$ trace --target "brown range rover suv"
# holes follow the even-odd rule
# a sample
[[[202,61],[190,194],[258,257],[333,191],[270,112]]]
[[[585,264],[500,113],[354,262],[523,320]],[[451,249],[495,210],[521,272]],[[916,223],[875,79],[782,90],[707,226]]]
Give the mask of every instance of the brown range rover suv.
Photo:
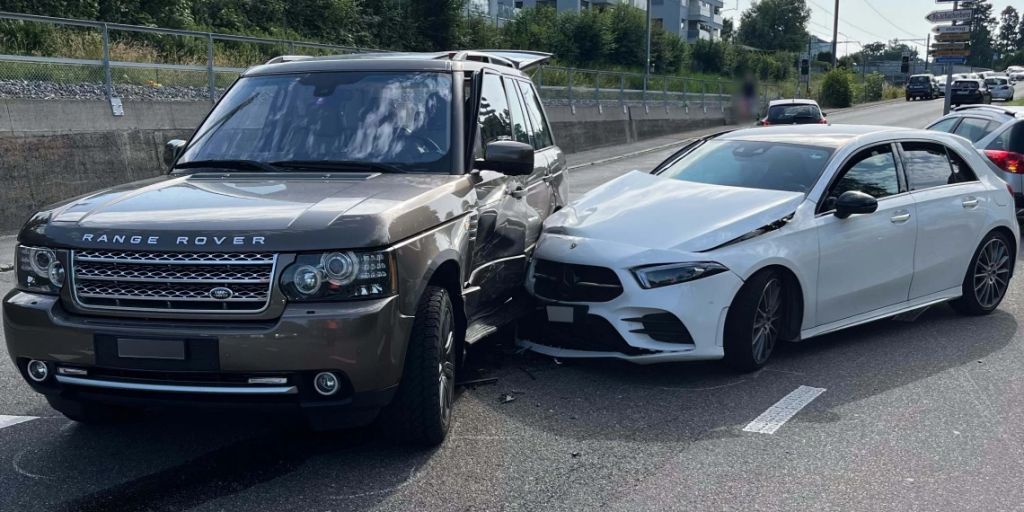
[[[388,54],[311,58],[282,56],[242,74],[188,141],[170,141],[165,151],[168,173],[52,205],[32,216],[19,234],[16,289],[3,300],[3,321],[8,351],[27,382],[58,410],[75,421],[106,421],[141,408],[174,405],[238,406],[290,410],[304,415],[315,428],[362,425],[377,420],[401,439],[426,444],[440,443],[449,428],[455,375],[466,346],[517,318],[526,265],[544,219],[566,201],[565,157],[555,144],[537,90],[522,70],[547,58],[547,54],[507,51],[464,51],[432,54]]]

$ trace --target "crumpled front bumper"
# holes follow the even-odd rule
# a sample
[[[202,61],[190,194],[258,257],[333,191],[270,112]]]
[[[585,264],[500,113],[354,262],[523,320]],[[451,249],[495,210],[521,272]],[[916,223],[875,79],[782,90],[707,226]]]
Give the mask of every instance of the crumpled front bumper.
[[[617,275],[623,290],[620,295],[607,302],[568,302],[554,300],[538,295],[533,288],[535,265],[531,265],[527,285],[540,304],[533,321],[528,323],[536,328],[526,330],[528,337],[522,344],[537,352],[557,357],[614,358],[640,363],[719,359],[723,357],[722,339],[726,315],[730,304],[743,283],[739,276],[731,271],[684,283],[652,289],[643,289],[628,269],[638,265],[679,261],[703,261],[708,258],[676,253],[670,261],[664,251],[654,253],[598,240],[583,240],[570,236],[545,234],[535,253],[534,258],[567,263],[611,268]],[[636,320],[649,315],[662,315],[667,313],[675,317],[683,326],[691,342],[670,342],[660,341],[643,332],[645,325]],[[572,323],[548,321],[547,306],[574,306],[577,313]]]

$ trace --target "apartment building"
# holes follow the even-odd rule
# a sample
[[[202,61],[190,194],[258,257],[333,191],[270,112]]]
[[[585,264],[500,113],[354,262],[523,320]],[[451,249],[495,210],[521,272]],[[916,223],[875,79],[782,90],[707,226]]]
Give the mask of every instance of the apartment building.
[[[723,20],[722,11],[724,0],[651,0],[651,22],[667,31],[675,34],[691,43],[701,39],[708,40],[720,40]]]

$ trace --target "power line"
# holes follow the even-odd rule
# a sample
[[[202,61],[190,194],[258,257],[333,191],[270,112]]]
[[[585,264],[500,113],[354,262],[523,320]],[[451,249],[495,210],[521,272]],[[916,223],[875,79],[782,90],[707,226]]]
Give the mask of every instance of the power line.
[[[913,37],[915,35],[897,25],[890,20],[875,7],[871,4],[869,0],[864,0],[865,4],[872,10],[888,23],[898,30],[904,33]]]
[[[850,27],[863,33],[884,41],[884,40],[888,40],[885,37],[877,35],[849,22],[844,19],[842,19],[839,21]],[[815,2],[811,0],[807,0],[808,2],[816,7],[822,11],[828,16],[832,16],[832,11],[823,7]]]

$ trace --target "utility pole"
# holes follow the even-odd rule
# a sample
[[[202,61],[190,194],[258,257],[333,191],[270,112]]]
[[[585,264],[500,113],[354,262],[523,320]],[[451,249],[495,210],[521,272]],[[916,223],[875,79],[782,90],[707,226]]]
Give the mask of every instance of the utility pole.
[[[925,71],[928,71],[929,67],[930,51],[931,53],[930,45],[931,31],[927,35],[925,49],[926,47],[925,66]]]
[[[647,0],[646,7],[646,52],[643,89],[643,96],[645,102],[649,83],[649,77],[651,65],[651,0]]]
[[[834,23],[833,28],[832,51],[832,68],[835,69],[837,62],[837,52],[838,30],[839,8],[839,0],[835,0],[834,9]]]
[[[952,84],[953,80],[953,65],[949,63],[946,64],[947,70],[947,78],[945,86],[946,89],[944,99],[944,106],[943,111],[944,115],[949,114],[951,107]],[[959,1],[954,1],[953,9],[955,10],[959,8]],[[953,26],[958,23],[953,22]]]

